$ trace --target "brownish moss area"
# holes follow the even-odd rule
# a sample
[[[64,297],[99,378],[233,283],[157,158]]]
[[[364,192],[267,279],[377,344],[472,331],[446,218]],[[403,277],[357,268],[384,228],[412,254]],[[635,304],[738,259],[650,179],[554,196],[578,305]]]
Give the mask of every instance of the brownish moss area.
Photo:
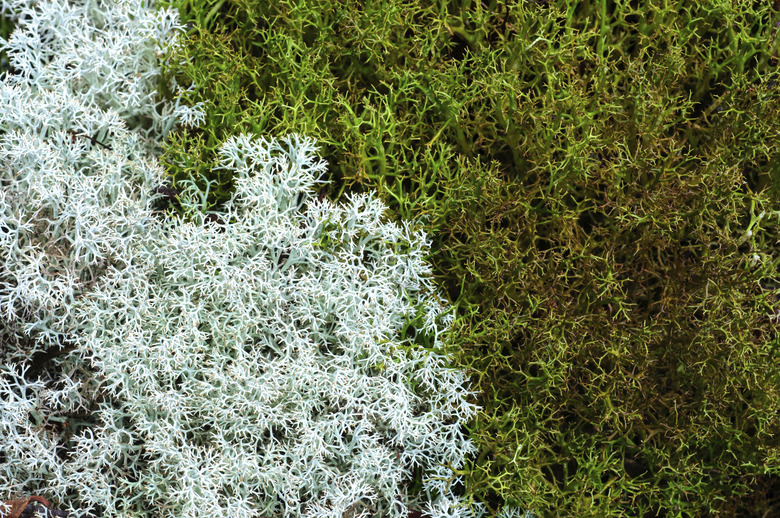
[[[177,133],[164,159],[174,180],[189,177],[216,181],[211,192],[215,207],[229,195],[231,179],[214,169],[216,147],[229,135],[244,131],[277,136],[297,131],[318,138],[333,175],[326,194],[335,199],[348,190],[375,189],[388,204],[393,218],[417,219],[435,239],[431,257],[438,279],[459,311],[448,344],[460,367],[469,369],[483,409],[468,429],[481,450],[469,463],[464,492],[496,513],[504,504],[519,505],[541,516],[645,517],[780,516],[778,481],[780,472],[780,358],[777,335],[780,190],[777,11],[772,3],[720,0],[437,2],[392,0],[379,3],[283,0],[272,2],[190,0],[173,3],[196,28],[168,73],[182,84],[200,85],[185,101],[208,103],[208,121],[201,129]]]

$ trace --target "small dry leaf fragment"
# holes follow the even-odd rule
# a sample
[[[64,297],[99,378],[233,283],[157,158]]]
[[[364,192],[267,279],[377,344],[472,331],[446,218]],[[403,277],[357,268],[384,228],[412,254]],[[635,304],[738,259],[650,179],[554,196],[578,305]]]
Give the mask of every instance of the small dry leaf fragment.
[[[12,506],[10,510],[4,513],[0,511],[0,518],[20,518],[20,517],[27,506],[32,502],[37,502],[42,503],[45,507],[49,508],[50,504],[47,500],[39,496],[30,496],[26,498],[2,501],[4,504]]]

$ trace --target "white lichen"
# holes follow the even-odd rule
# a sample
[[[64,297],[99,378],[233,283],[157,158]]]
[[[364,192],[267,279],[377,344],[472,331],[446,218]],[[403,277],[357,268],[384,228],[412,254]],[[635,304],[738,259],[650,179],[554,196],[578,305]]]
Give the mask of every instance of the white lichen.
[[[180,195],[183,217],[163,216],[152,209],[165,175],[153,156],[163,138],[176,124],[197,122],[202,111],[156,100],[157,58],[180,30],[174,11],[154,11],[145,1],[61,2],[3,1],[17,12],[19,28],[3,45],[18,73],[7,76],[0,88],[0,334],[0,495],[44,494],[76,514],[91,512],[107,516],[214,516],[405,517],[408,508],[423,509],[433,518],[472,515],[453,490],[467,456],[475,452],[462,427],[476,412],[463,372],[450,367],[441,340],[453,316],[438,295],[425,258],[430,243],[421,231],[385,221],[383,203],[363,193],[338,206],[313,195],[327,164],[316,156],[314,141],[294,135],[280,140],[241,136],[228,139],[221,148],[221,166],[234,174],[236,193],[216,218],[207,218],[202,194],[191,183]],[[421,478],[421,491],[411,492],[416,472]]]

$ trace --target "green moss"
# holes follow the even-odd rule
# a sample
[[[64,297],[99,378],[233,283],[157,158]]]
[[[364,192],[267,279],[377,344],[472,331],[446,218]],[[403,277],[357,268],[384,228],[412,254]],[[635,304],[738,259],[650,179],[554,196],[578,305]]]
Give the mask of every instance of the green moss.
[[[174,180],[192,177],[215,182],[211,201],[216,206],[229,195],[231,179],[214,168],[215,148],[229,135],[244,131],[277,136],[296,131],[318,138],[334,176],[326,194],[335,198],[347,190],[378,189],[395,218],[418,219],[434,237],[432,263],[460,314],[449,340],[459,364],[471,372],[483,411],[469,429],[481,452],[469,465],[465,491],[495,511],[504,504],[520,505],[544,516],[762,516],[780,511],[769,495],[778,488],[780,385],[777,326],[778,294],[778,123],[777,13],[765,2],[725,1],[568,2],[551,0],[535,2],[338,2],[172,2],[196,26],[169,75],[200,88],[185,100],[208,103],[208,121],[201,129],[179,132],[168,145],[165,161]]]
[[[14,21],[4,16],[0,16],[0,38],[7,39],[9,38],[15,27]],[[4,74],[13,69],[8,58],[7,54],[4,50],[0,52],[0,74]]]

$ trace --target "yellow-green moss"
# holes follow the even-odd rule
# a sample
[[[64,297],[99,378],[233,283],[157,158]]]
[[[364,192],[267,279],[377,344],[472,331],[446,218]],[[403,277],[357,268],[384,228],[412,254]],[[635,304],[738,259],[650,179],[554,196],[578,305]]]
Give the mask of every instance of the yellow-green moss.
[[[449,341],[460,365],[470,369],[484,409],[470,429],[482,452],[470,465],[465,491],[495,511],[507,503],[531,509],[541,516],[764,516],[780,512],[780,503],[769,495],[780,490],[780,374],[777,336],[780,185],[778,165],[778,14],[768,2],[663,0],[625,2],[589,1],[444,2],[215,1],[172,2],[195,27],[178,65],[167,70],[182,83],[194,82],[200,89],[187,100],[208,102],[209,117],[202,129],[178,132],[164,157],[175,180],[190,176],[218,182],[211,201],[217,206],[230,192],[230,179],[212,171],[215,148],[229,135],[244,131],[274,135],[298,132],[317,138],[334,174],[327,194],[335,198],[346,190],[376,188],[398,218],[424,220],[435,241],[432,262],[460,315]]]

